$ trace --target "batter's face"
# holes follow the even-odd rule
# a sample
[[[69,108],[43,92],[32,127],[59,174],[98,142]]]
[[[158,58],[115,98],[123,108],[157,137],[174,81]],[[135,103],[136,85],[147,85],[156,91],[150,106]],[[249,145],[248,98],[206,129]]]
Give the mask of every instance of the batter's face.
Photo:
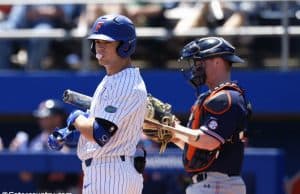
[[[110,42],[112,41],[99,40],[95,40],[95,44],[96,54],[99,64],[100,64],[104,66],[112,65],[116,63],[116,60],[119,60],[120,57],[119,56],[117,53],[117,48],[119,44],[120,43],[116,41]]]

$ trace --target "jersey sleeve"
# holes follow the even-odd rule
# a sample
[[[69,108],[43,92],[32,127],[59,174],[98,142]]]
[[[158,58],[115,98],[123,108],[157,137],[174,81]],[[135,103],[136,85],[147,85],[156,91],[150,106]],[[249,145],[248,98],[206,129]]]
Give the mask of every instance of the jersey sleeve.
[[[126,117],[126,116],[138,111],[141,114],[145,114],[147,95],[145,91],[134,85],[120,86],[114,85],[109,87],[101,94],[98,105],[96,105],[94,116],[100,118],[108,120],[112,122],[118,126]]]
[[[234,133],[234,132],[238,130],[241,124],[240,125],[243,116],[246,115],[243,107],[244,101],[243,97],[239,92],[230,90],[222,90],[205,100],[203,105],[205,112],[202,122],[201,130],[205,133],[217,139],[222,143],[225,143],[226,139],[229,139]]]

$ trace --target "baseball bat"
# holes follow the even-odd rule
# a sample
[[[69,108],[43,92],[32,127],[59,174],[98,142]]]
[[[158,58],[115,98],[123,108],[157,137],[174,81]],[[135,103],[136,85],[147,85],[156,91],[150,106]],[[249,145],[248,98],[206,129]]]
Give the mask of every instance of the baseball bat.
[[[86,95],[69,89],[68,89],[64,91],[63,96],[63,100],[64,102],[78,107],[85,110],[89,109],[91,104],[92,98],[92,97]],[[172,132],[178,133],[194,140],[195,140],[199,139],[200,131],[198,130],[193,130],[188,128],[182,127],[177,127],[177,128],[160,123],[158,121],[146,117],[145,119],[146,121],[160,126],[164,129],[168,130]]]
[[[78,92],[68,89],[64,91],[63,96],[63,101],[66,103],[77,106],[78,107],[85,110],[89,109],[91,104],[92,98],[93,97],[88,96]]]

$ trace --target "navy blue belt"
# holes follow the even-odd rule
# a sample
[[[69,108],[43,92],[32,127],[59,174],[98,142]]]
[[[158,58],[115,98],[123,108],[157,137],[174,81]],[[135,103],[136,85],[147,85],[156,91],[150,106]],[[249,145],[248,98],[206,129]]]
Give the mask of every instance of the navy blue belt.
[[[86,167],[89,167],[91,165],[93,158],[90,158],[84,161]],[[120,158],[124,163],[125,160],[125,156],[123,155],[121,155]]]

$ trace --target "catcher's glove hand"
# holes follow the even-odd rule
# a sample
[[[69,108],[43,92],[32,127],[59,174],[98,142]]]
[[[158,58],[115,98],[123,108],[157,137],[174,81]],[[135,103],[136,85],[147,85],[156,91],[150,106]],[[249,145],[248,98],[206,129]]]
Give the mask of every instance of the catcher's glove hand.
[[[154,141],[161,144],[160,150],[160,154],[164,152],[168,143],[170,142],[173,137],[173,133],[171,131],[164,129],[163,125],[173,126],[176,120],[177,122],[178,120],[171,112],[171,105],[167,103],[164,103],[158,99],[148,94],[147,114],[146,115],[143,126],[143,132],[145,136]]]

